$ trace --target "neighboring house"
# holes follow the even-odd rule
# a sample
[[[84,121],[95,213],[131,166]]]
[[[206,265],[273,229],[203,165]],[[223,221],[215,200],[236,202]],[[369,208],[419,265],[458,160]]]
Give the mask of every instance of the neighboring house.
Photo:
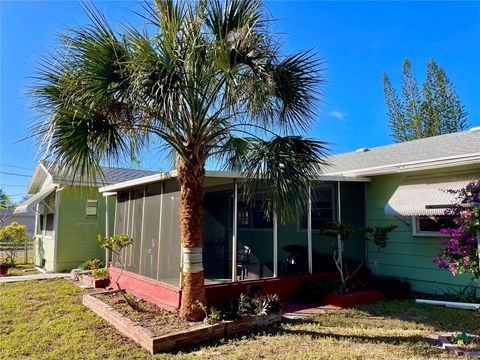
[[[16,222],[27,227],[27,233],[32,234],[34,233],[35,225],[35,215],[33,211],[29,211],[25,213],[18,214],[14,214],[14,207],[9,205],[8,209],[0,209],[0,226],[6,226],[12,223],[12,222]]]
[[[14,214],[19,215],[32,212],[36,214],[34,230],[35,238],[34,251],[36,265],[48,271],[65,271],[73,269],[85,260],[92,258],[105,259],[105,252],[101,249],[97,240],[98,234],[106,234],[107,210],[113,214],[115,210],[115,203],[106,201],[98,191],[98,187],[122,181],[138,178],[153,173],[148,171],[106,167],[102,168],[104,176],[88,181],[66,171],[60,166],[50,162],[42,161],[37,166],[28,187],[28,192],[34,195],[16,208]],[[108,220],[111,229],[113,222],[113,218]]]
[[[446,219],[442,217],[443,209],[427,210],[426,205],[449,205],[455,202],[454,197],[443,190],[463,188],[470,180],[480,179],[480,130],[476,130],[418,140],[334,156],[329,159],[331,165],[323,171],[312,190],[311,205],[295,223],[282,224],[273,216],[271,221],[264,220],[262,209],[263,194],[260,190],[248,205],[241,198],[242,174],[207,171],[204,204],[204,247],[203,260],[206,282],[207,302],[212,303],[219,302],[239,293],[254,285],[266,292],[275,292],[284,298],[292,295],[293,291],[308,274],[332,272],[335,268],[332,262],[332,240],[320,234],[328,221],[344,222],[360,228],[393,225],[399,226],[391,236],[374,269],[375,252],[373,244],[366,243],[363,231],[359,231],[346,244],[346,254],[351,269],[365,258],[369,268],[382,275],[393,275],[410,281],[414,290],[433,293],[443,292],[452,286],[465,285],[469,279],[466,275],[454,277],[431,262],[440,248],[438,230]],[[174,308],[180,306],[181,290],[181,260],[179,218],[180,194],[176,171],[171,171],[103,187],[99,191],[116,197],[115,234],[128,233],[134,240],[134,244],[123,252],[122,258],[127,270],[120,280],[121,285],[137,296],[164,306]],[[117,259],[113,259],[109,275],[116,281],[119,271]]]

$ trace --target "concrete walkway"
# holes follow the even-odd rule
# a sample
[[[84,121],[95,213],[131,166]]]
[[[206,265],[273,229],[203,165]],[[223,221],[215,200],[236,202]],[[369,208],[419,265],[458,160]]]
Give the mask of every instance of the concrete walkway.
[[[0,275],[0,283],[20,282],[21,281],[43,280],[48,279],[62,278],[66,278],[70,277],[70,274],[66,273],[46,273],[42,274],[27,275],[13,276],[9,276],[1,277]]]

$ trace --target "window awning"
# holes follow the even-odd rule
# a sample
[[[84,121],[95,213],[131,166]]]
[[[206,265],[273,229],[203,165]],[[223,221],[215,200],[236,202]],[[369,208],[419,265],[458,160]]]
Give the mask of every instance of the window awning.
[[[14,214],[25,213],[31,211],[35,211],[35,208],[37,204],[45,198],[56,189],[57,186],[53,184],[50,184],[39,192],[15,208],[14,213]]]
[[[443,215],[446,208],[457,203],[457,194],[448,193],[448,190],[459,190],[463,188],[470,182],[480,179],[480,173],[465,173],[452,175],[421,177],[409,177],[403,180],[389,200],[385,208],[385,215],[402,216],[417,216],[424,215],[428,216]],[[426,207],[431,205],[440,206],[444,206],[444,208],[427,209]]]

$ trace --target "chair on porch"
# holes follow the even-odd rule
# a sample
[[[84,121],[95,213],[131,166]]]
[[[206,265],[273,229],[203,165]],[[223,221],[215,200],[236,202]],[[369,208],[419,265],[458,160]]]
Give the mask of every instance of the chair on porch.
[[[237,253],[237,278],[239,278],[239,280],[244,280],[248,278],[248,266],[250,262],[250,260],[251,248],[247,246],[243,245],[242,245],[238,248]]]

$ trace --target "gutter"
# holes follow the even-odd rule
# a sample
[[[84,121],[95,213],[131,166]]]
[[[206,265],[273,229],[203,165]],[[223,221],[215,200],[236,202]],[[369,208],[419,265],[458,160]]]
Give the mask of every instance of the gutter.
[[[339,175],[348,176],[367,176],[391,174],[425,170],[442,168],[454,166],[469,165],[480,163],[480,152],[466,155],[461,155],[424,160],[402,163],[391,165],[385,165],[348,171],[342,171],[326,173],[325,176]]]
[[[114,193],[117,191],[164,180],[176,178],[178,175],[177,170],[173,170],[169,172],[156,174],[147,176],[102,187],[99,188],[99,192],[107,196],[114,195],[104,193]],[[372,181],[367,177],[352,175],[354,176],[319,174],[315,180],[324,181],[332,181],[366,182]],[[212,171],[208,170],[204,173],[206,177],[215,178],[222,178],[241,179],[246,177],[245,175],[239,172],[217,171]]]

